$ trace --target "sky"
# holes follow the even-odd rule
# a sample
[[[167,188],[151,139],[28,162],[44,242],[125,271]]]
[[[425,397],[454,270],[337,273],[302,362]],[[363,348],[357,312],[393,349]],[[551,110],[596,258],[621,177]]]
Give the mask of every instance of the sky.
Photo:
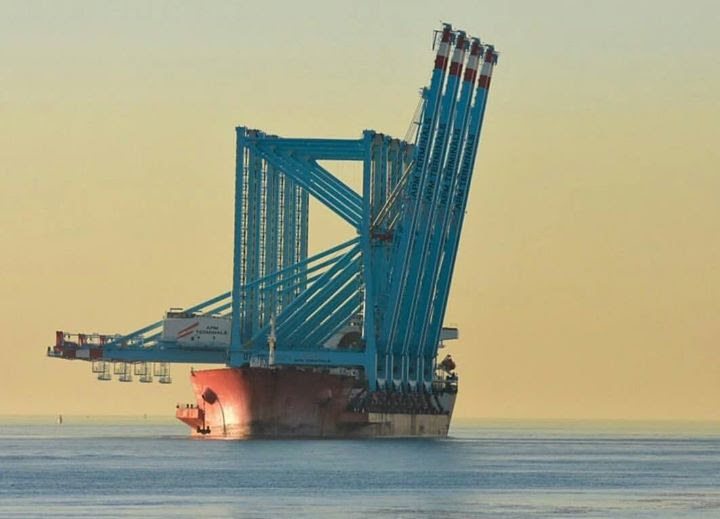
[[[720,176],[720,7],[715,1],[465,1],[63,2],[2,0],[0,4],[0,359],[2,369],[0,414],[173,414],[175,403],[193,401],[186,365],[173,366],[174,385],[100,383],[85,363],[46,359],[45,350],[59,330],[122,334],[159,319],[167,308],[188,305],[227,290],[231,284],[235,125],[246,125],[284,136],[357,138],[367,128],[403,137],[433,65],[432,32],[445,20],[495,45],[501,55],[494,74],[446,322],[460,326],[461,339],[450,347],[461,378],[456,417],[719,420],[720,412]],[[311,214],[311,251],[348,238],[348,230],[315,204]],[[360,185],[355,171],[347,165],[335,171],[352,185]]]

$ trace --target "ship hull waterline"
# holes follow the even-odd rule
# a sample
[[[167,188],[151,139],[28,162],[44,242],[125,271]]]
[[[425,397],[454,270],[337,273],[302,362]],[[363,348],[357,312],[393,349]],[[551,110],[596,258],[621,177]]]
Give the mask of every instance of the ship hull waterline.
[[[178,405],[176,416],[190,427],[193,438],[222,439],[282,438],[363,438],[386,437],[446,437],[449,429],[456,393],[444,392],[430,396],[406,395],[402,401],[391,400],[382,394],[366,395],[355,377],[314,370],[289,367],[253,367],[227,368],[192,371],[190,376],[197,404]]]

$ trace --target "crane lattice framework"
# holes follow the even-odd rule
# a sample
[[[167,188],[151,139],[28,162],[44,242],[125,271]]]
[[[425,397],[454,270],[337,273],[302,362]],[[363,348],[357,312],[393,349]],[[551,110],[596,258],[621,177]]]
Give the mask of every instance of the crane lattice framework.
[[[366,129],[360,139],[326,139],[284,138],[241,126],[236,129],[236,164],[233,290],[183,310],[185,315],[231,316],[230,346],[193,348],[162,337],[162,320],[124,336],[80,336],[77,344],[69,343],[62,331],[49,355],[121,363],[177,362],[220,363],[235,366],[266,362],[282,365],[363,367],[370,387],[417,389],[432,384],[436,358],[479,140],[492,71],[498,57],[493,47],[446,25],[436,35],[437,52],[430,84],[424,91],[413,144]],[[308,256],[309,196],[316,198],[356,230],[358,236],[312,256]],[[321,161],[356,161],[363,164],[362,196],[321,166]],[[361,339],[350,348],[327,348],[327,341],[351,322],[361,329]],[[273,335],[273,354],[268,349],[268,335]]]

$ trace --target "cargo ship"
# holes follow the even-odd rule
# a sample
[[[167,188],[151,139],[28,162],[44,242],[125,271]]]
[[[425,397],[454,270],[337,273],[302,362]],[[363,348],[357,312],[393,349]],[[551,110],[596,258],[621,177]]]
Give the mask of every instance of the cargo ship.
[[[177,406],[176,417],[188,425],[193,436],[200,437],[236,439],[266,437],[345,438],[393,437],[447,437],[457,390],[456,380],[449,379],[441,383],[431,392],[402,392],[380,391],[369,392],[356,373],[342,368],[243,367],[191,371],[191,382],[196,395],[196,403]]]
[[[494,47],[445,23],[435,35],[436,52],[429,86],[423,89],[409,137],[399,139],[367,129],[359,139],[286,138],[241,126],[236,129],[235,194],[232,289],[198,304],[172,309],[160,320],[127,334],[56,333],[56,343],[47,349],[48,357],[88,361],[99,380],[171,383],[171,364],[216,364],[216,369],[189,370],[195,401],[176,405],[176,415],[196,438],[238,439],[262,437],[347,438],[447,436],[458,391],[458,378],[453,357],[440,353],[446,342],[458,338],[458,329],[443,326],[492,73],[498,57]],[[309,255],[309,200],[311,196],[352,227],[354,236],[326,250]],[[356,192],[330,172],[329,163],[352,160],[362,166],[362,191]]]
[[[190,427],[193,436],[217,438],[282,437],[321,437],[446,436],[450,425],[458,384],[454,361],[449,354],[439,365],[431,391],[413,391],[405,392],[381,390],[369,391],[361,369],[340,367],[306,367],[278,366],[270,364],[190,371],[190,379],[197,400],[193,403],[176,406],[176,417]],[[356,319],[325,346],[346,349],[356,343],[361,323]],[[457,338],[457,329],[443,329],[444,340]],[[196,319],[194,328],[201,337],[204,328]],[[228,322],[224,326],[210,325],[214,330],[228,328]],[[185,340],[192,341],[192,336],[185,335]],[[268,343],[271,349],[273,338],[272,334]],[[181,328],[187,330],[192,324]]]

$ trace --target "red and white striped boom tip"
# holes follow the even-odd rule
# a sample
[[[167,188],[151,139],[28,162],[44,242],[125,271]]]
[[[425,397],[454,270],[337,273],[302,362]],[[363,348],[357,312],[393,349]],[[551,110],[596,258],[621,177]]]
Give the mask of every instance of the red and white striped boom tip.
[[[433,48],[437,47],[437,52],[435,60],[435,69],[439,69],[445,72],[452,49],[452,59],[449,70],[449,74],[458,76],[462,74],[463,63],[465,64],[464,81],[474,81],[478,74],[478,67],[481,56],[483,62],[479,71],[478,86],[486,89],[489,85],[493,66],[497,63],[498,54],[493,45],[481,42],[480,38],[468,36],[465,31],[453,30],[452,25],[448,23],[443,23],[443,28],[435,32],[435,36]],[[466,63],[464,58],[470,42],[470,51]]]

